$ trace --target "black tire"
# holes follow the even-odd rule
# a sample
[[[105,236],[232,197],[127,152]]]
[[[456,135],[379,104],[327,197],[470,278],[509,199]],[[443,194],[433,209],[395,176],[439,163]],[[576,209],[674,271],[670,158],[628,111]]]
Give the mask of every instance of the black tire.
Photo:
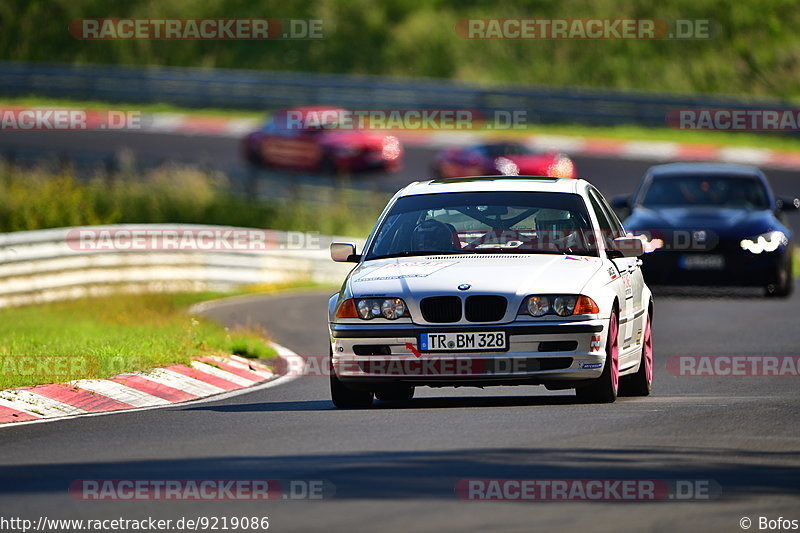
[[[245,150],[245,160],[248,166],[253,169],[259,169],[265,167],[264,162],[261,156],[255,151],[248,147]]]
[[[354,390],[349,388],[338,379],[333,368],[332,360],[329,360],[331,397],[333,403],[337,408],[356,409],[369,407],[373,401],[373,392]]]
[[[644,329],[640,363],[638,371],[634,374],[620,378],[620,396],[649,396],[652,391],[653,367],[653,350],[652,339],[651,316],[649,312],[647,318],[647,322]],[[648,367],[648,350],[649,352],[649,370]]]
[[[339,170],[338,166],[333,158],[330,154],[323,155],[323,158],[320,167],[321,173],[327,175],[331,175],[335,176],[339,174]]]
[[[579,401],[583,403],[613,403],[617,399],[619,388],[618,359],[618,352],[619,348],[618,339],[618,315],[615,308],[609,320],[609,330],[608,339],[606,343],[606,359],[601,376],[588,385],[576,388],[576,396]],[[616,369],[612,355],[616,349]]]
[[[793,266],[792,260],[789,260],[784,268],[783,272],[779,275],[779,279],[777,283],[768,285],[765,289],[765,294],[767,297],[786,298],[790,296],[793,292],[794,287]]]
[[[405,402],[410,400],[413,398],[415,391],[415,387],[411,386],[399,386],[395,387],[390,387],[375,392],[375,395],[378,400],[389,402]]]

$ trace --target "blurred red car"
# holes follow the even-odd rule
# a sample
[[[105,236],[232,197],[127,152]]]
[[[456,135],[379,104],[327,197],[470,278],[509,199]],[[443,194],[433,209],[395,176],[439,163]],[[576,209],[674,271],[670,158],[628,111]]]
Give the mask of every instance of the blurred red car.
[[[432,164],[432,170],[440,178],[450,178],[481,175],[534,175],[567,178],[575,178],[577,174],[573,161],[565,155],[557,152],[544,152],[536,151],[521,143],[513,142],[493,142],[461,147],[448,148],[436,155]]]
[[[277,111],[260,130],[248,134],[243,141],[243,154],[248,163],[258,167],[291,169],[329,173],[354,172],[372,170],[397,171],[402,166],[403,148],[396,136],[379,133],[375,133],[351,127],[343,121],[347,112],[339,108],[327,107],[304,107]]]

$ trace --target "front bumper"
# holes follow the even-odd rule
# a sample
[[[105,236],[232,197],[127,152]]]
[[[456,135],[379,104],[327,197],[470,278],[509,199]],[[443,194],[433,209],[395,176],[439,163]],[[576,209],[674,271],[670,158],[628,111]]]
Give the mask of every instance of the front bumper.
[[[467,326],[424,326],[409,324],[394,326],[367,326],[355,324],[330,324],[333,369],[341,381],[360,385],[395,383],[436,386],[480,386],[512,384],[547,384],[569,386],[572,382],[595,379],[600,376],[605,359],[605,341],[606,319],[580,321]],[[469,331],[492,332],[507,332],[507,351],[477,352],[418,352],[419,334],[425,333],[468,332]]]
[[[648,283],[654,285],[698,285],[721,286],[765,286],[771,283],[778,283],[781,271],[785,268],[788,257],[788,247],[782,250],[758,254],[753,254],[744,250],[714,249],[701,253],[693,252],[659,251],[647,254],[643,258],[642,272]],[[722,257],[724,264],[721,268],[687,268],[687,258],[701,255]]]

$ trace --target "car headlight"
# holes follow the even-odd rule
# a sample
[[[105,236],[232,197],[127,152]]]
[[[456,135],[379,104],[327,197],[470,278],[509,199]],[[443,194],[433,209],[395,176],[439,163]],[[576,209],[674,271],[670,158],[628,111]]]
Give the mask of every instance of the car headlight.
[[[336,313],[337,318],[359,318],[365,320],[369,320],[380,317],[392,320],[409,315],[405,302],[399,298],[367,298],[365,299],[347,299],[340,305]]]
[[[548,167],[548,176],[551,176],[561,178],[572,178],[574,175],[575,169],[573,161],[566,157],[559,157],[555,162]]]
[[[755,254],[759,254],[763,252],[772,252],[776,250],[780,247],[788,244],[788,238],[783,232],[775,230],[758,235],[749,239],[744,239],[740,241],[741,248]]]
[[[392,320],[399,318],[405,314],[405,304],[403,300],[398,298],[393,298],[391,299],[385,299],[381,304],[381,315],[385,318]]]
[[[566,295],[562,296],[557,296],[554,300],[553,309],[557,315],[562,316],[568,316],[572,315],[576,305],[577,301],[577,297],[572,295]]]
[[[528,313],[532,316],[542,316],[550,312],[550,304],[549,297],[545,295],[536,295],[528,297],[526,306]]]
[[[518,165],[509,159],[505,157],[500,156],[494,160],[495,168],[504,175],[519,175],[519,169]]]
[[[399,139],[394,136],[388,136],[383,139],[381,155],[384,160],[391,161],[398,159],[403,151]]]
[[[594,300],[587,296],[583,295],[532,295],[525,298],[519,310],[518,314],[527,314],[536,317],[552,314],[564,317],[574,315],[599,314],[599,307]]]

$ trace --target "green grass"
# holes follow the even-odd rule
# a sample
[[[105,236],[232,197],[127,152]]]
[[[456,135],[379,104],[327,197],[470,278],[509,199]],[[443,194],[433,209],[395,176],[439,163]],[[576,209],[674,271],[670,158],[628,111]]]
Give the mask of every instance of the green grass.
[[[110,4],[102,0],[7,0],[0,5],[0,56],[7,60],[283,70],[328,73],[378,74],[402,77],[440,77],[487,84],[510,83],[559,86],[602,87],[688,93],[721,93],[790,98],[800,98],[800,31],[800,12],[794,0],[751,0],[743,3],[726,0],[666,0],[657,4],[649,0],[508,0],[501,3],[491,0],[431,0],[425,3],[414,0],[311,0],[304,2],[261,0],[255,10],[252,3],[239,0],[129,0]],[[128,18],[247,18],[258,17],[322,19],[324,38],[320,40],[226,41],[177,40],[86,41],[73,38],[67,30],[70,20],[101,17]],[[711,19],[720,32],[709,40],[467,40],[456,35],[455,24],[462,18],[570,18],[665,19]]]
[[[31,95],[22,97],[0,97],[0,105],[15,107],[42,107],[99,110],[139,111],[145,113],[178,113],[209,117],[228,117],[262,119],[266,116],[266,112],[238,109],[200,108],[188,108],[165,103],[114,103],[98,100],[79,100],[63,98],[50,98]]]
[[[783,151],[800,151],[800,138],[793,136],[744,132],[698,131],[689,131],[666,128],[650,128],[634,126],[595,127],[578,125],[537,125],[521,130],[512,130],[510,135],[560,135],[574,137],[597,138],[606,138],[624,140],[651,141],[662,141],[693,144],[704,144],[722,147],[739,147],[762,148]]]
[[[231,330],[204,318],[189,315],[185,310],[189,304],[225,296],[232,293],[205,292],[169,294],[124,294],[0,310],[0,389],[18,386],[67,381],[73,379],[106,377],[123,372],[138,371],[174,363],[188,363],[192,356],[236,354],[248,357],[263,358],[275,357],[275,352],[267,342],[265,332],[252,324]],[[38,368],[27,363],[23,356],[29,356],[49,364]],[[54,370],[56,362],[65,362],[63,369]]]
[[[800,278],[800,247],[795,247],[794,251],[793,270],[795,279]]]
[[[271,200],[237,196],[230,193],[226,176],[220,172],[168,165],[149,171],[143,176],[129,169],[112,176],[100,176],[87,182],[77,180],[68,168],[60,173],[44,168],[26,169],[5,165],[0,167],[0,232],[8,232],[80,225],[99,225],[121,223],[178,223],[224,225],[292,231],[315,231],[329,235],[366,236],[388,199],[388,194],[353,188],[299,187],[294,197]],[[324,204],[308,202],[312,198],[324,200]]]

